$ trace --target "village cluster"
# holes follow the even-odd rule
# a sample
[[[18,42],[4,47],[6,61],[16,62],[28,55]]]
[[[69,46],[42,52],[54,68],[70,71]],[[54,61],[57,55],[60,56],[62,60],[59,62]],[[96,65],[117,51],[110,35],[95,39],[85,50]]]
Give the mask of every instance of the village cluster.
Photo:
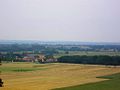
[[[42,63],[46,63],[57,62],[57,59],[52,56],[48,55],[38,54],[26,54],[25,56],[21,58],[17,56],[16,57],[16,61],[19,60],[21,60],[25,62],[31,62]],[[13,60],[13,62],[14,62],[14,61]]]

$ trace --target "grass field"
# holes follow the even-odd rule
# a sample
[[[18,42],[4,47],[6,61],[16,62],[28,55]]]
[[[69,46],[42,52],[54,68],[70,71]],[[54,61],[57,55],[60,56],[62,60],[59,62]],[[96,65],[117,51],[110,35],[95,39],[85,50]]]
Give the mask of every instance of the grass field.
[[[97,78],[101,78],[108,79],[110,80],[98,82],[94,83],[92,83],[81,85],[74,86],[62,88],[54,89],[52,90],[120,90],[120,73],[116,74],[115,74],[108,76],[102,76]]]
[[[120,67],[110,67],[94,65],[89,65],[71,64],[64,64],[54,63],[44,64],[26,63],[3,63],[2,67],[1,65],[0,68],[1,72],[2,70],[1,78],[3,79],[4,83],[4,87],[0,88],[2,90],[48,90],[58,88],[74,86],[79,85],[83,85],[87,83],[93,83],[102,81],[107,82],[105,81],[109,79],[107,78],[95,78],[101,76],[114,74],[116,73],[120,73]],[[74,90],[76,89],[71,89]],[[113,89],[116,90],[118,89]],[[67,88],[66,90],[68,90]],[[82,90],[84,90],[83,88]]]
[[[120,52],[115,52],[105,51],[107,52],[103,51],[98,51],[100,52],[94,51],[69,51],[69,54],[65,54],[65,51],[60,51],[59,54],[54,55],[54,57],[58,58],[62,56],[66,56],[70,55],[68,56],[75,55],[82,55],[80,56],[85,55],[89,56],[98,55],[103,55],[114,56],[118,55],[116,56],[120,56]]]

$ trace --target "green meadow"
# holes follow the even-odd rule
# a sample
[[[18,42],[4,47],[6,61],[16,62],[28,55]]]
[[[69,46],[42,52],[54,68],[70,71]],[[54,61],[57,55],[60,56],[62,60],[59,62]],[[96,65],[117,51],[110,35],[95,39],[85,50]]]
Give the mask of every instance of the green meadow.
[[[103,76],[99,77],[96,78],[100,78],[109,79],[104,81],[103,81],[95,83],[89,83],[87,84],[74,86],[62,88],[54,89],[52,90],[120,90],[120,73],[111,75],[107,76]]]

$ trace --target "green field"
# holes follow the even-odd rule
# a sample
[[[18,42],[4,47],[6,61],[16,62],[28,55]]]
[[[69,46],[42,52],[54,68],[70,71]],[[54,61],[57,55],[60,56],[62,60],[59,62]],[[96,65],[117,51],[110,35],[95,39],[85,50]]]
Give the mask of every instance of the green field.
[[[52,89],[55,90],[120,90],[120,73],[116,74],[114,74],[109,76],[105,76],[97,77],[98,78],[110,79],[109,80],[100,82],[87,84],[74,86],[62,88],[56,89]]]
[[[66,56],[70,55],[68,56],[75,55],[80,55],[80,56],[84,55],[91,56],[98,55],[102,55],[115,56],[120,56],[120,52],[115,52],[105,51],[107,52],[103,51],[98,51],[100,52],[94,51],[69,51],[68,55],[67,53],[66,55],[65,51],[59,51],[59,54],[55,54],[54,57],[57,58],[61,57],[62,56]]]

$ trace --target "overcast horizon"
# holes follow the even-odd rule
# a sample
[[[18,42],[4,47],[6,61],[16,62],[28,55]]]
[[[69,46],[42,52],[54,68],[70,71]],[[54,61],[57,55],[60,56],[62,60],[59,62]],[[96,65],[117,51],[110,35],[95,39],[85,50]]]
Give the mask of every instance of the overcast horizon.
[[[83,41],[77,40],[79,41],[75,40],[67,40],[69,41],[61,40],[35,40],[37,39],[32,40],[28,39],[29,40],[21,40],[19,39],[15,40],[9,39],[5,39],[7,40],[0,40],[0,44],[2,42],[7,42],[5,43],[10,42],[15,42],[13,43],[18,42],[37,42],[35,43],[40,42],[52,42],[50,43],[54,42],[58,42],[63,43],[61,42],[71,43],[69,42],[73,43],[75,42],[78,43],[76,42],[81,43],[109,43],[113,44],[111,43],[120,44],[120,42],[116,42],[106,41]]]
[[[120,2],[119,0],[0,0],[0,40],[29,40],[50,41],[71,41],[90,42],[120,42],[120,4],[119,6]]]

